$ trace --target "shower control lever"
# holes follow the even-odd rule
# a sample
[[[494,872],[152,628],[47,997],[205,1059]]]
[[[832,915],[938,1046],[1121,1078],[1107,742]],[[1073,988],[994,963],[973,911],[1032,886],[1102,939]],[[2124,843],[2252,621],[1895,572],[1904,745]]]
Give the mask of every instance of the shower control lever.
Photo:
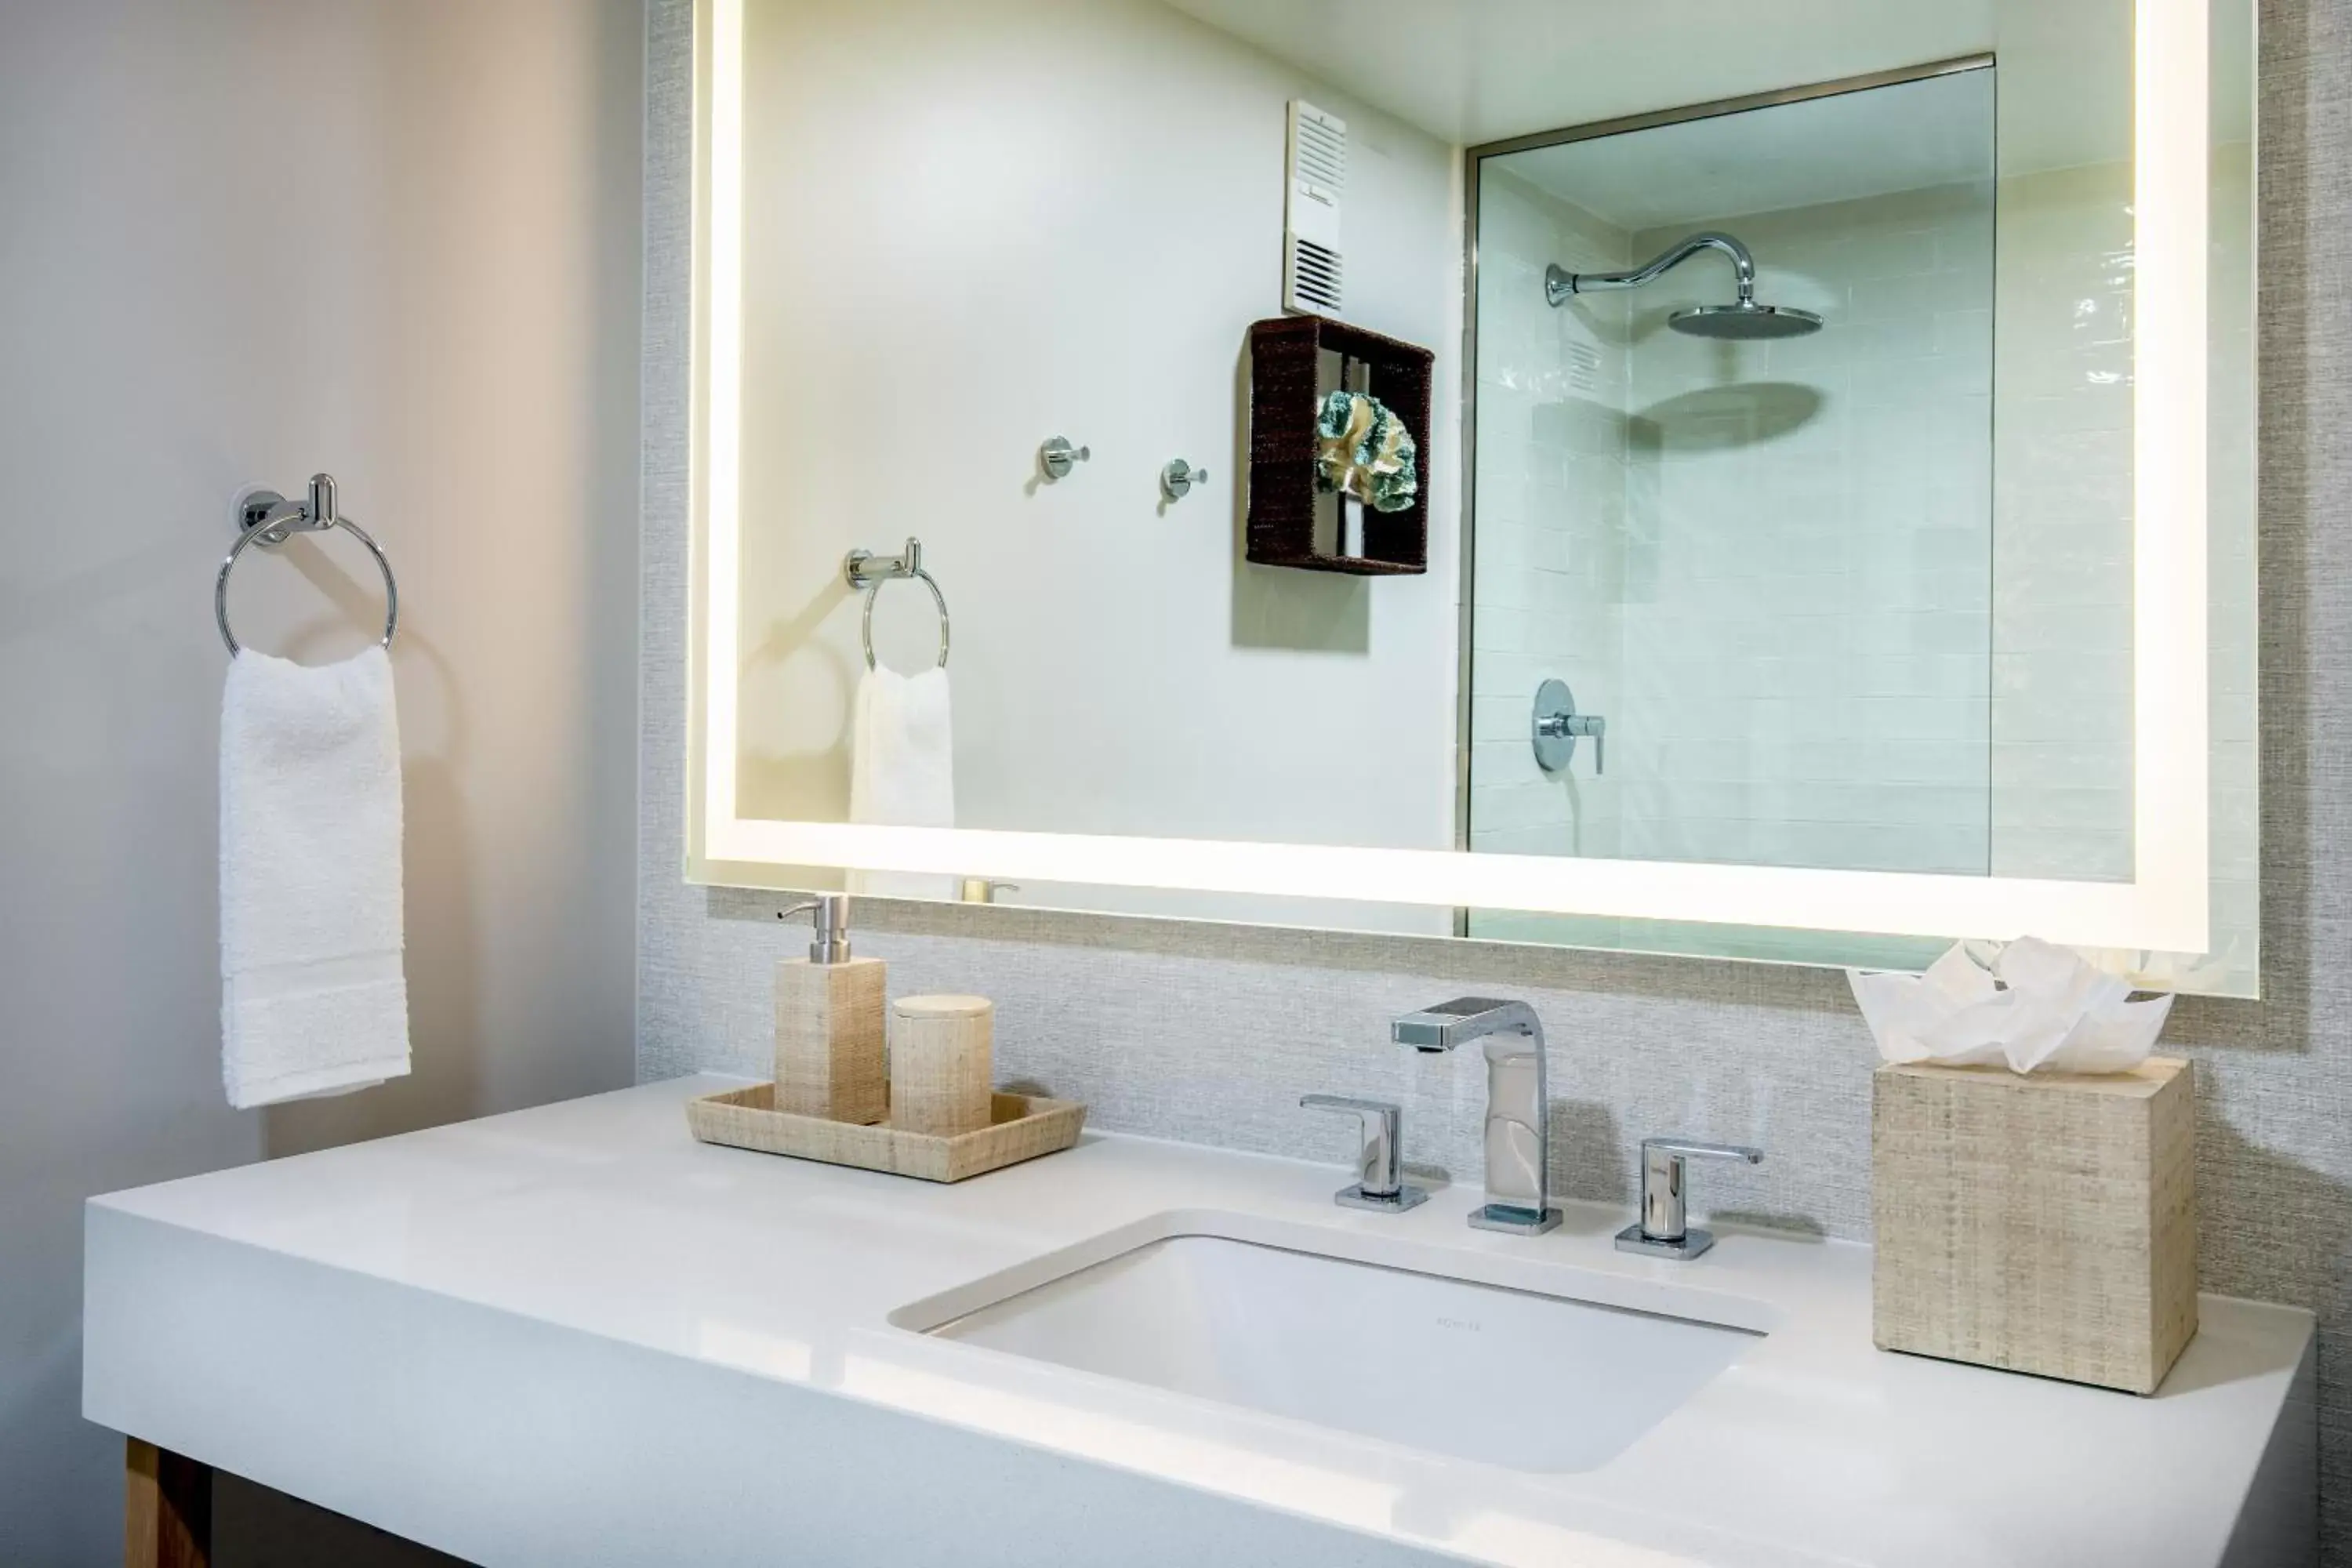
[[[1578,712],[1574,695],[1564,682],[1555,679],[1544,681],[1537,693],[1532,718],[1532,742],[1538,765],[1549,773],[1565,771],[1573,757],[1577,739],[1589,737],[1593,742],[1596,777],[1605,775],[1605,737],[1608,723],[1604,716]]]
[[[1590,737],[1594,741],[1595,775],[1605,775],[1605,744],[1606,719],[1601,716],[1570,714],[1545,721],[1546,727],[1538,732],[1549,738]]]

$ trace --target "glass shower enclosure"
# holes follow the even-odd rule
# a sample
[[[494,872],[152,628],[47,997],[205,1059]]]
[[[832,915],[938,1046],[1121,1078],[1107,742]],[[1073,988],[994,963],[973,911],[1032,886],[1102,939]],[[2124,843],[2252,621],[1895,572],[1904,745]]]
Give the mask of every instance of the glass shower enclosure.
[[[1475,157],[1471,611],[1465,655],[1469,763],[1459,823],[1465,848],[1521,854],[1984,875],[1995,872],[1996,256],[1995,68],[1988,57],[1902,79],[1851,83],[1528,139]],[[1820,933],[1643,925],[1639,946],[1742,956],[1822,955]],[[1632,921],[1469,911],[1468,935],[1606,947],[1626,944]],[[1921,943],[1854,938],[1851,962],[1917,963]]]

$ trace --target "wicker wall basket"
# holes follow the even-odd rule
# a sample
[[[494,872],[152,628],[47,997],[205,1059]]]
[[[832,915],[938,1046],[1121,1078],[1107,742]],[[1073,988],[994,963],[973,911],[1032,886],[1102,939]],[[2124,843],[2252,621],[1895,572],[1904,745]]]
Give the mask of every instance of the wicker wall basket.
[[[1250,463],[1245,556],[1253,563],[1358,575],[1420,574],[1427,572],[1433,353],[1412,344],[1321,317],[1297,316],[1261,321],[1251,328]],[[1318,551],[1316,534],[1318,495],[1315,486],[1319,356],[1328,352],[1368,371],[1368,392],[1401,418],[1418,448],[1421,483],[1413,506],[1397,512],[1363,511],[1363,554],[1336,555]]]
[[[951,1137],[927,1135],[879,1125],[859,1125],[775,1110],[772,1084],[763,1083],[698,1098],[686,1105],[692,1135],[703,1142],[949,1184],[1068,1148],[1078,1141],[1087,1108],[1078,1102],[999,1093],[992,1097],[991,1126]]]

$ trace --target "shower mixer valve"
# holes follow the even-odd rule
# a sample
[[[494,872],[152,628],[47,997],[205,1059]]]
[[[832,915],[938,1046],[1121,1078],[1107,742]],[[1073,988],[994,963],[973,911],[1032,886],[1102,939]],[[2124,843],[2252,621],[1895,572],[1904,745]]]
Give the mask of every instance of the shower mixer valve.
[[[1605,742],[1606,720],[1602,716],[1569,714],[1546,721],[1549,727],[1540,732],[1547,738],[1566,738],[1591,737],[1594,742],[1595,777],[1605,775]]]
[[[1593,742],[1595,777],[1605,775],[1606,717],[1578,712],[1575,698],[1564,681],[1554,679],[1544,681],[1537,693],[1531,722],[1531,738],[1538,763],[1547,773],[1564,772],[1573,758],[1577,739],[1589,737]]]

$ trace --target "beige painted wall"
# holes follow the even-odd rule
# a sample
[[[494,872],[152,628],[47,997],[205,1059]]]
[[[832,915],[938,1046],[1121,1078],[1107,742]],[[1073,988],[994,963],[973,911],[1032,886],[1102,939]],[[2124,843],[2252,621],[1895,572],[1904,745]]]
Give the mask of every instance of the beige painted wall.
[[[0,5],[0,1563],[68,1565],[120,1557],[120,1441],[79,1419],[79,1201],[87,1194],[620,1085],[630,1078],[643,18],[638,0],[353,0],[328,6],[284,0],[7,0]],[[215,735],[224,654],[210,624],[209,590],[236,490],[253,481],[289,489],[324,467],[396,563],[405,611],[397,655],[409,818],[407,901],[415,1074],[364,1095],[254,1115],[228,1111],[218,1082]],[[316,660],[356,647],[381,605],[366,559],[341,539],[240,568],[236,617],[246,641]]]

